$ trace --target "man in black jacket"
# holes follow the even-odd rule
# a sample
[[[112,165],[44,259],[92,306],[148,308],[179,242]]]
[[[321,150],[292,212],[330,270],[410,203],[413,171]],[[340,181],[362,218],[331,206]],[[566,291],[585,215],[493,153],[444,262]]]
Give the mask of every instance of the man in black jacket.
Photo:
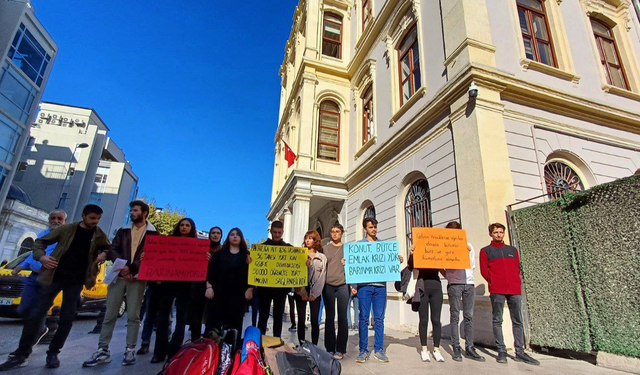
[[[115,326],[121,304],[126,295],[127,317],[127,326],[126,349],[122,365],[131,365],[135,363],[135,350],[140,324],[140,311],[145,290],[146,282],[137,280],[137,276],[142,256],[145,239],[147,235],[159,235],[153,225],[147,222],[149,207],[145,202],[138,200],[129,203],[131,224],[118,230],[109,251],[109,259],[115,262],[117,258],[127,260],[127,265],[121,270],[118,278],[109,285],[107,297],[107,306],[99,340],[98,349],[89,360],[84,362],[83,367],[91,367],[111,361],[109,346]]]

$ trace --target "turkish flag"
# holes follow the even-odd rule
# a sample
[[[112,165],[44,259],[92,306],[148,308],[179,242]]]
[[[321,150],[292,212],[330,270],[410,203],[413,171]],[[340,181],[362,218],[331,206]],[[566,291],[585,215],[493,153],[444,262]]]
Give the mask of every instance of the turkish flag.
[[[285,141],[283,139],[283,142],[285,146],[285,160],[287,161],[288,165],[288,167],[291,167],[294,163],[296,159],[296,155],[295,154]]]

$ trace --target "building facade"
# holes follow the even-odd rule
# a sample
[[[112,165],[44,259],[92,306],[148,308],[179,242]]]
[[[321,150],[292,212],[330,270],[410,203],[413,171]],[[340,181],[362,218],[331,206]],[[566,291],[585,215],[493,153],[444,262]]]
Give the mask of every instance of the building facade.
[[[57,46],[36,16],[29,0],[0,0],[0,208],[3,206],[23,150],[29,136],[29,129],[32,122],[58,50]]]
[[[286,241],[300,245],[307,229],[319,229],[325,239],[332,224],[339,221],[346,229],[346,242],[362,239],[362,218],[376,216],[380,240],[398,239],[405,258],[411,242],[411,227],[443,227],[448,221],[460,220],[476,250],[488,244],[487,224],[506,221],[506,206],[532,199],[528,204],[548,200],[569,190],[579,190],[634,174],[640,166],[640,24],[631,0],[301,0],[297,7],[280,74],[282,78],[279,121],[275,136],[275,158],[271,205],[268,220],[284,220]],[[476,341],[493,345],[488,291],[478,269],[476,273]],[[419,317],[389,288],[386,324],[415,329]],[[284,159],[283,139],[298,156],[290,169]],[[443,308],[443,326],[448,323],[447,307]]]
[[[138,178],[133,171],[123,152],[108,135],[109,129],[94,109],[43,102],[36,120],[31,129],[31,135],[13,182],[31,196],[34,205],[48,211],[60,208],[67,212],[69,221],[80,221],[83,207],[90,203],[100,205],[104,211],[100,226],[111,238],[128,220],[128,203],[137,196]]]

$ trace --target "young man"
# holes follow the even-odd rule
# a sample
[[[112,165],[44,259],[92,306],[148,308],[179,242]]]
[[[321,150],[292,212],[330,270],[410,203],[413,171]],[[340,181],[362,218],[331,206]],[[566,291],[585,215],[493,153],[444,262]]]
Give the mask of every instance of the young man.
[[[327,269],[325,286],[323,292],[323,297],[326,310],[325,331],[325,348],[330,353],[334,353],[334,359],[342,360],[347,349],[348,333],[348,325],[347,316],[350,291],[346,283],[343,261],[344,257],[343,244],[341,240],[344,232],[343,226],[336,222],[331,229],[331,239],[333,240],[323,247],[323,251],[327,259]],[[338,310],[338,332],[336,341],[335,319],[336,311],[336,301]]]
[[[107,236],[98,226],[103,210],[98,206],[90,204],[84,207],[81,222],[63,225],[41,238],[36,239],[33,249],[34,260],[41,262],[42,266],[37,280],[43,286],[39,296],[39,302],[33,315],[25,321],[19,346],[11,358],[0,366],[0,372],[24,366],[41,331],[41,325],[56,296],[62,291],[63,297],[58,328],[50,344],[46,359],[46,368],[56,368],[61,365],[57,356],[62,348],[72,327],[83,286],[89,289],[95,286],[99,265],[106,260],[109,247]],[[45,248],[54,243],[58,244],[50,255],[46,255]]]
[[[146,282],[137,280],[137,275],[140,265],[146,235],[159,235],[154,226],[147,221],[149,206],[143,201],[137,200],[130,203],[130,217],[131,221],[129,225],[118,230],[110,247],[109,254],[109,259],[115,262],[118,258],[127,260],[127,264],[120,272],[119,277],[108,286],[105,316],[99,338],[98,349],[91,358],[83,363],[83,367],[91,367],[111,361],[109,346],[117,320],[119,309],[126,295],[127,324],[126,348],[122,365],[131,365],[136,362],[135,351],[140,324],[140,311],[145,290]]]
[[[505,226],[499,223],[495,223],[488,226],[489,234],[492,240],[489,246],[482,248],[480,255],[481,274],[488,283],[492,308],[492,319],[493,331],[498,351],[497,363],[507,364],[507,356],[502,329],[504,304],[506,300],[510,312],[516,352],[515,360],[538,366],[539,362],[524,352],[524,339],[521,315],[521,284],[519,262],[519,255],[517,249],[504,243]]]
[[[273,301],[273,337],[281,337],[283,317],[287,295],[292,288],[262,287],[258,287],[259,303],[259,314],[258,327],[263,335],[265,335],[272,301]],[[284,224],[280,221],[272,221],[270,231],[271,235],[271,239],[266,240],[262,245],[281,246],[292,246],[282,240]]]
[[[474,278],[475,260],[475,250],[471,244],[467,242],[467,248],[469,251],[470,265],[471,269],[446,269],[446,278],[448,282],[447,291],[449,297],[450,309],[450,319],[453,355],[452,357],[454,361],[462,361],[462,356],[459,339],[459,323],[460,301],[462,299],[463,309],[463,324],[465,336],[465,357],[478,361],[484,362],[485,358],[479,355],[475,349],[473,339],[473,316],[475,297],[475,282]],[[462,229],[461,224],[455,221],[447,224],[445,228],[458,229]]]
[[[372,283],[357,284],[357,294],[359,301],[359,354],[356,359],[356,362],[363,363],[367,361],[369,357],[368,344],[368,323],[371,312],[373,309],[374,329],[374,340],[373,357],[382,362],[389,362],[388,358],[384,352],[383,348],[384,332],[384,320],[385,316],[387,288],[385,282],[376,282]],[[368,217],[363,220],[363,227],[365,231],[365,238],[360,242],[375,241],[379,241],[377,237],[377,227],[378,221],[374,218]],[[400,262],[403,262],[403,257],[399,255]]]

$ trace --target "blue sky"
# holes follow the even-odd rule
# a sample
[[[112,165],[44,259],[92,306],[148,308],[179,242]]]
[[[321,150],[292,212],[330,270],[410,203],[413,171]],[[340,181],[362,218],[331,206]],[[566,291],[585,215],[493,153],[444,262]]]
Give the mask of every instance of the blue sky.
[[[273,140],[277,124],[280,89],[278,70],[283,58],[297,0],[232,2],[205,0],[176,1],[162,0],[54,0],[31,0],[37,15],[60,48],[42,100],[94,108],[110,128],[110,135],[124,151],[140,181],[140,193],[156,199],[159,205],[170,204],[185,210],[195,220],[197,228],[205,231],[215,224],[221,226],[226,234],[231,227],[239,226],[249,240],[255,241],[267,236],[265,215],[269,208],[273,168]]]

